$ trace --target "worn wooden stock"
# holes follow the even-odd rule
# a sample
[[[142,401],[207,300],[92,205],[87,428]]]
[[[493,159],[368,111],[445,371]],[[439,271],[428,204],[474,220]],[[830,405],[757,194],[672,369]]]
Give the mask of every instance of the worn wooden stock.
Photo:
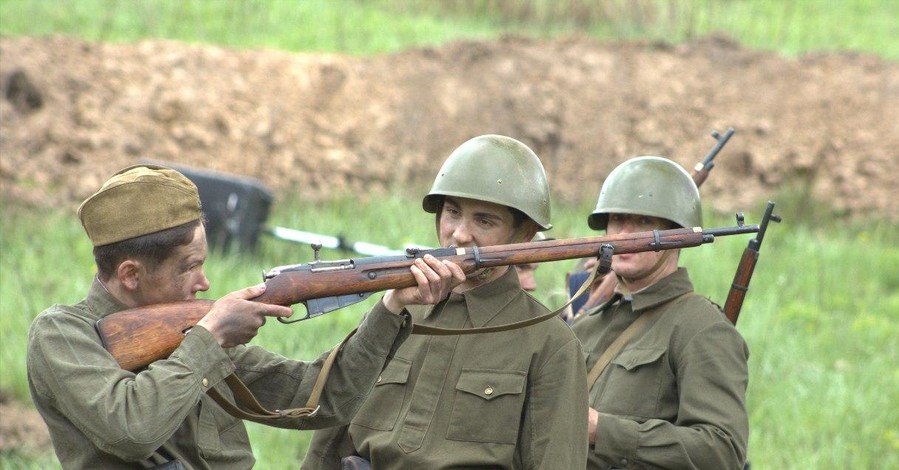
[[[569,239],[560,239],[483,247],[445,248],[429,250],[411,250],[406,256],[385,256],[333,261],[318,261],[305,264],[279,267],[268,273],[265,292],[253,301],[289,306],[314,299],[374,292],[417,285],[409,269],[415,259],[427,254],[457,263],[467,275],[484,268],[574,259],[598,256],[602,245],[611,245],[615,254],[621,254],[684,248],[713,242],[715,237],[758,232],[758,225],[741,225],[733,227],[704,230],[698,227]],[[195,300],[135,308],[112,314],[97,321],[97,329],[105,347],[125,370],[135,370],[168,356],[178,347],[185,331],[197,323],[209,311],[212,300]]]
[[[729,292],[723,309],[726,317],[730,320],[732,324],[736,325],[747,292],[749,288],[749,284],[759,257],[759,252],[748,248],[744,251],[737,269],[731,288]]]
[[[744,251],[737,269],[723,309],[727,318],[736,326],[746,294],[758,260],[760,250],[769,222],[781,222],[781,217],[773,213],[775,204],[769,200],[756,237],[750,240],[747,247]]]

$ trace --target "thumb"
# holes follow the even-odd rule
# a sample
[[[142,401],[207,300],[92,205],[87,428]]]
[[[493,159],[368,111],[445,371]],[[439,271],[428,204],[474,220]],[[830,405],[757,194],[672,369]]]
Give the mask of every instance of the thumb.
[[[249,300],[253,299],[263,294],[266,289],[266,285],[263,283],[261,283],[256,285],[245,288],[231,293],[228,295],[238,299]]]

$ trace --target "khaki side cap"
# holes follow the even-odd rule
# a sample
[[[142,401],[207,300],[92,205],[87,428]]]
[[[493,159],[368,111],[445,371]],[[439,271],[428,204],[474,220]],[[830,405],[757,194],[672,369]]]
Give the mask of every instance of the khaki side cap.
[[[202,219],[201,204],[196,186],[186,177],[173,169],[154,165],[137,165],[122,169],[110,178],[98,191],[83,202],[78,210],[80,220],[93,246],[101,246],[160,231]]]

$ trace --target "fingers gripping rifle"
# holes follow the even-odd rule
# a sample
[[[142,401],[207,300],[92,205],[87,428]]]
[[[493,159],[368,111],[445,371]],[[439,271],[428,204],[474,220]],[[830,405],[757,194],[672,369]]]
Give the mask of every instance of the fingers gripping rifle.
[[[759,232],[759,225],[744,225],[740,220],[738,226],[708,229],[696,227],[570,239],[560,239],[481,247],[423,249],[411,248],[402,256],[381,256],[333,261],[316,260],[310,263],[277,267],[264,274],[266,291],[253,301],[289,306],[304,303],[307,313],[301,320],[312,318],[360,301],[379,291],[413,286],[417,283],[409,268],[415,260],[427,254],[458,264],[468,276],[483,268],[593,257],[610,248],[617,254],[685,248],[713,242],[716,237]],[[194,325],[209,311],[212,300],[193,300],[134,308],[109,315],[98,321],[96,326],[105,347],[125,369],[136,370],[167,356],[177,348],[183,338],[183,332]]]
[[[773,214],[774,203],[769,201],[760,224],[760,228],[755,238],[750,240],[742,256],[736,271],[733,282],[725,303],[724,312],[727,318],[736,325],[749,284],[758,260],[760,249],[769,221],[781,222],[782,218]]]

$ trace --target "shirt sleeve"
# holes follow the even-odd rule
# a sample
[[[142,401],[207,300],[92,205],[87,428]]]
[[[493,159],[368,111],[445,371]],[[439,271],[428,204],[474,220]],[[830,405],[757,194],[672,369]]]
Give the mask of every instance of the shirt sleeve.
[[[587,428],[587,394],[585,360],[581,346],[572,334],[572,339],[552,354],[543,365],[531,383],[528,393],[528,401],[523,418],[524,427],[519,448],[523,454],[524,468],[543,469],[565,469],[585,468],[588,449]]]
[[[295,429],[316,429],[347,424],[362,405],[387,362],[411,332],[411,321],[407,312],[399,315],[390,313],[378,303],[363,320],[356,331],[343,346],[330,371],[319,401],[320,408],[315,415],[301,418],[282,418],[266,421],[267,425]],[[305,406],[329,352],[325,352],[313,362],[304,362],[289,359],[256,346],[241,346],[230,350],[238,374],[262,405],[270,409],[291,409]]]
[[[678,386],[678,416],[674,422],[657,419],[641,420],[600,412],[597,431],[597,442],[594,452],[608,464],[624,467],[638,465],[642,468],[693,469],[719,468],[724,469],[740,469],[745,461],[748,436],[748,418],[745,405],[745,393],[748,381],[748,350],[742,338],[731,325],[721,321],[710,325],[691,338],[682,349],[673,354]]]
[[[318,430],[314,432],[307,452],[301,466],[301,470],[340,470],[340,461],[343,456],[354,455],[355,451],[349,435],[347,426],[339,426]]]
[[[104,349],[92,324],[66,312],[40,315],[32,326],[29,340],[28,367],[34,393],[39,394],[84,433],[97,448],[128,461],[146,459],[176,431],[209,387],[223,380],[232,370],[231,362],[209,332],[196,326],[169,358],[155,362],[137,374],[121,369],[113,357]]]

